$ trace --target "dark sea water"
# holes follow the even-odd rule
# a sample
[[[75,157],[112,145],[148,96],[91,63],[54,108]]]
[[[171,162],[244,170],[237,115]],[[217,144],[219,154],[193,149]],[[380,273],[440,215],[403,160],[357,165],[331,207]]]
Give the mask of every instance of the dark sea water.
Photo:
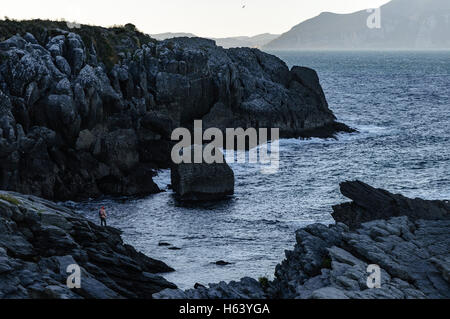
[[[281,140],[280,145],[280,172],[273,175],[261,175],[258,165],[244,164],[232,164],[236,179],[236,194],[231,200],[194,207],[184,207],[175,201],[171,191],[142,199],[102,200],[73,204],[79,212],[96,221],[98,206],[105,205],[109,212],[109,223],[123,230],[125,241],[151,257],[162,260],[178,271],[164,276],[182,288],[191,288],[196,282],[203,283],[237,280],[244,276],[273,276],[275,267],[284,257],[284,250],[293,248],[295,241],[295,230],[311,223],[332,223],[331,206],[347,200],[339,193],[339,182],[359,179],[369,184],[408,196],[429,199],[450,199],[450,52],[389,52],[381,53],[359,52],[274,52],[290,66],[297,65],[307,66],[317,70],[331,108],[339,120],[357,129],[361,133],[339,135],[337,140]],[[169,171],[162,171],[156,181],[164,189],[170,182]],[[174,250],[157,246],[161,240],[182,249]],[[221,267],[211,263],[224,260],[233,264]]]

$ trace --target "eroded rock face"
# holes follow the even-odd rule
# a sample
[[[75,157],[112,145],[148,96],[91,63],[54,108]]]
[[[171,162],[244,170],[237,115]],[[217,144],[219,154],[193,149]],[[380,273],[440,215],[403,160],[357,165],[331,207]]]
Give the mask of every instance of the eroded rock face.
[[[297,232],[297,243],[294,250],[286,253],[286,260],[276,268],[276,277],[270,289],[272,295],[279,298],[356,299],[393,298],[397,299],[412,298],[450,298],[450,283],[447,272],[450,260],[450,244],[449,240],[450,220],[418,220],[414,222],[404,216],[383,220],[377,220],[363,224],[353,232],[344,224],[333,225],[329,227],[313,225]],[[381,289],[369,289],[367,285],[368,272],[367,268],[371,263],[381,266]]]
[[[280,59],[255,49],[224,49],[216,46],[212,40],[180,38],[160,42],[152,41],[129,28],[123,30],[84,26],[76,34],[76,29],[69,30],[62,24],[51,26],[35,26],[36,34],[15,35],[0,43],[0,188],[60,200],[94,197],[104,194],[134,195],[158,192],[158,187],[152,181],[153,169],[170,167],[171,131],[177,127],[191,127],[194,119],[204,119],[204,127],[233,128],[280,128],[280,136],[329,136],[340,130],[350,130],[344,125],[338,125],[327,104],[317,76],[314,71],[304,68],[289,69]],[[10,22],[19,28],[21,22]]]
[[[213,163],[209,164],[204,161],[201,163],[194,163],[194,149],[199,150],[203,154],[204,147],[200,146],[195,146],[190,149],[192,156],[192,163],[183,163],[171,166],[171,177],[172,187],[179,199],[186,201],[196,201],[219,200],[225,198],[234,194],[234,187],[235,183],[234,176],[234,172],[226,162],[224,156],[219,150],[215,150],[222,159],[222,163]]]
[[[450,260],[450,226],[448,201],[426,201],[418,199],[411,199],[382,190],[378,190],[360,182],[348,182],[341,185],[343,194],[355,200],[355,205],[362,205],[344,216],[345,220],[352,228],[343,223],[338,223],[328,226],[317,223],[296,231],[296,245],[292,251],[286,251],[286,259],[276,267],[274,280],[263,285],[255,280],[244,279],[240,282],[212,284],[208,288],[200,287],[196,289],[184,291],[167,289],[155,294],[155,298],[191,298],[195,299],[212,298],[251,298],[256,296],[268,298],[333,299],[361,299],[450,298],[450,282],[449,278]],[[381,288],[370,289],[367,284],[369,265],[378,265],[381,269]],[[373,205],[362,206],[365,202]]]
[[[123,243],[119,230],[109,227],[100,227],[79,216],[70,210],[33,196],[0,191],[0,298],[61,298],[65,299],[90,298],[102,299],[121,298],[151,298],[152,294],[167,288],[177,288],[155,273],[174,271],[163,262],[152,259],[138,252],[130,246]],[[68,276],[67,267],[75,263],[81,267],[81,289],[71,289],[66,286]]]

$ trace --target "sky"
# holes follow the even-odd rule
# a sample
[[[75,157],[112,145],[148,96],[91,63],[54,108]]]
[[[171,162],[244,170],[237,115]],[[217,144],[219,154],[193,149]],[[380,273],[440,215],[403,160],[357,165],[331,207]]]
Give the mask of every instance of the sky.
[[[7,17],[17,19],[39,18],[44,19],[63,19],[80,23],[105,26],[120,25],[131,23],[135,24],[141,31],[151,34],[167,32],[188,32],[204,37],[250,36],[264,33],[274,33],[278,34],[288,31],[294,26],[325,11],[340,13],[348,13],[369,8],[377,8],[390,0],[220,0],[90,0],[69,1],[65,0],[33,0],[29,1],[13,0],[1,0],[0,11],[0,18]]]

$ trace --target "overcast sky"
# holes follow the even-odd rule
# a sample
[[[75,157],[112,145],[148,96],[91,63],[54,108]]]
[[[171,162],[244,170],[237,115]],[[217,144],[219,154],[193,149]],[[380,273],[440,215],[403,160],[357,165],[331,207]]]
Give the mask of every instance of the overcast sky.
[[[64,18],[69,21],[106,26],[117,24],[133,23],[141,30],[147,33],[178,32],[188,32],[205,37],[220,37],[244,35],[254,35],[262,33],[282,33],[287,31],[295,25],[324,11],[340,13],[348,13],[369,8],[377,8],[390,0],[139,0],[80,0],[76,1],[58,0],[33,0],[29,1],[13,0],[2,0],[0,7],[0,18],[6,16],[17,19],[41,18],[58,19]]]

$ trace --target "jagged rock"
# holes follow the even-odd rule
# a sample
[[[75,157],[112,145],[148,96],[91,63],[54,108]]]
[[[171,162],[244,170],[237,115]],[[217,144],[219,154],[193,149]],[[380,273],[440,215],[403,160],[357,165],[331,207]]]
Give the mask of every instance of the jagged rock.
[[[360,214],[346,214],[346,221],[351,227],[339,222],[329,226],[314,224],[298,230],[296,234],[296,245],[292,251],[286,251],[286,259],[275,268],[275,279],[265,284],[249,279],[238,282],[210,284],[208,288],[202,287],[185,291],[169,289],[163,290],[153,296],[159,299],[170,299],[187,298],[192,299],[227,298],[324,299],[450,299],[449,263],[450,259],[450,219],[448,219],[448,201],[426,201],[418,199],[409,199],[400,195],[393,195],[383,190],[378,190],[360,182],[342,183],[342,191],[357,203],[368,204],[358,209],[364,210],[364,218],[372,221],[361,222]],[[370,289],[367,283],[369,265],[378,265],[380,269],[381,287]]]
[[[247,277],[238,282],[233,281],[229,283],[221,282],[217,284],[209,284],[208,288],[197,284],[198,288],[184,291],[173,289],[166,289],[153,295],[153,299],[265,299],[266,295],[264,291],[256,280]]]
[[[155,274],[174,270],[162,262],[147,257],[130,246],[123,244],[119,230],[109,227],[101,227],[92,223],[68,209],[42,199],[29,195],[0,191],[0,298],[45,298],[70,299],[85,298],[106,299],[129,298],[151,298],[152,294],[167,288],[175,289],[175,285],[168,282],[163,278]],[[69,275],[66,271],[68,266],[77,264],[81,269],[81,288],[69,289],[66,284]]]
[[[96,140],[96,137],[88,130],[84,130],[80,132],[80,133],[76,143],[76,149],[79,150],[89,150]]]
[[[448,298],[450,294],[450,285],[441,269],[432,262],[431,255],[444,260],[450,255],[450,246],[448,242],[448,232],[450,228],[450,221],[431,221],[421,220],[413,222],[404,216],[392,218],[388,220],[378,220],[362,224],[359,228],[353,231],[348,229],[343,232],[335,228],[339,225],[330,225],[330,230],[336,231],[336,235],[340,236],[338,242],[330,243],[313,248],[312,252],[321,256],[325,259],[329,259],[328,267],[321,265],[315,266],[315,275],[307,275],[305,267],[299,262],[309,253],[304,250],[305,242],[317,240],[317,234],[313,234],[313,230],[320,226],[314,225],[308,227],[309,231],[297,238],[297,244],[295,250],[286,254],[287,259],[277,267],[276,278],[271,287],[273,295],[284,298],[442,298]],[[366,282],[368,276],[367,269],[368,264],[378,264],[381,268],[381,289],[368,289]]]
[[[448,279],[448,262],[450,255],[450,247],[447,234],[450,230],[450,221],[427,221],[423,220],[412,222],[406,217],[397,217],[387,220],[378,220],[363,224],[354,232],[341,223],[328,227],[317,224],[309,226],[297,232],[297,243],[294,250],[286,252],[286,259],[276,268],[275,279],[265,291],[256,280],[229,283],[211,284],[206,288],[184,291],[168,289],[154,295],[158,299],[176,299],[183,298],[194,299],[227,298],[326,299],[399,299],[450,298],[450,283]],[[369,289],[367,285],[368,274],[367,269],[369,264],[378,264],[381,268],[381,288]],[[377,233],[376,229],[385,229],[384,233]]]
[[[398,194],[393,194],[387,191],[380,189],[376,189],[366,184],[358,181],[346,182],[341,184],[341,191],[343,195],[353,200],[353,202],[341,204],[333,207],[333,218],[338,222],[342,222],[353,228],[365,222],[378,219],[386,219],[397,216],[407,216],[412,220],[422,219],[429,220],[435,220],[450,219],[450,203],[442,201],[430,201],[419,199],[410,199]]]
[[[0,43],[0,188],[52,199],[64,200],[97,197],[103,194],[114,195],[134,195],[160,191],[152,181],[152,169],[171,167],[171,133],[174,128],[182,126],[190,128],[195,119],[204,119],[204,128],[278,127],[282,136],[290,137],[305,136],[328,137],[341,130],[348,131],[348,127],[338,124],[328,107],[317,76],[314,71],[304,68],[289,69],[280,59],[255,49],[224,49],[215,45],[214,41],[197,38],[179,38],[158,42],[132,28],[106,28],[86,26],[70,30],[65,23],[46,21],[0,21],[0,37],[8,39]],[[49,129],[56,135],[51,143],[34,132]]]
[[[231,263],[221,260],[218,261],[214,263],[214,264],[218,266],[224,266],[231,265]]]
[[[393,195],[383,190],[377,190],[360,182],[348,182],[341,185],[342,194],[355,200],[355,205],[362,203],[366,220],[372,221],[360,224],[362,219],[358,214],[348,214],[346,221],[352,228],[340,223],[328,227],[321,225],[311,225],[297,232],[297,243],[294,250],[286,252],[286,258],[275,270],[276,279],[271,283],[270,292],[276,298],[394,298],[448,298],[450,294],[450,287],[445,270],[446,261],[450,256],[450,244],[448,236],[450,229],[450,221],[445,210],[446,201],[426,201],[419,199],[409,199],[400,195]],[[381,268],[381,289],[368,289],[366,281],[368,276],[367,269],[368,264],[378,264]]]
[[[169,243],[164,242],[160,242],[159,241],[158,246],[163,247],[168,247],[172,245]]]
[[[55,63],[59,70],[67,76],[70,76],[72,72],[69,64],[65,58],[59,55],[55,57]]]

